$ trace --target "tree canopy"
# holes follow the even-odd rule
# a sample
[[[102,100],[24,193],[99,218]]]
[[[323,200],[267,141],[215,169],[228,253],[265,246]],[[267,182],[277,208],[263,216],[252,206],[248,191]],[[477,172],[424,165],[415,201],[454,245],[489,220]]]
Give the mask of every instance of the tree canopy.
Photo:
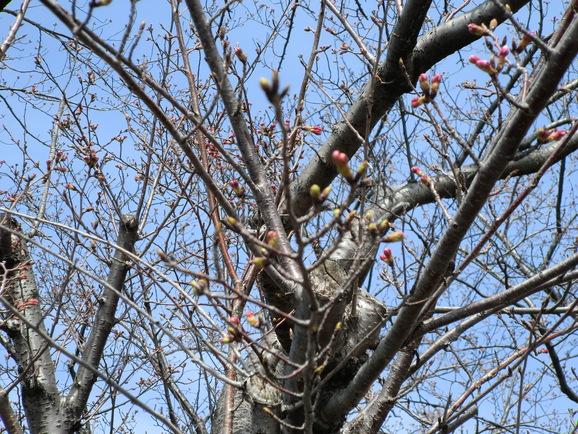
[[[576,197],[578,0],[559,3],[526,0],[424,1],[217,2],[192,0],[23,1],[10,3],[0,16],[3,41],[0,50],[0,340],[5,358],[0,366],[0,416],[7,432],[343,433],[416,432],[572,432],[578,427],[578,374],[575,369],[578,320],[578,250]]]

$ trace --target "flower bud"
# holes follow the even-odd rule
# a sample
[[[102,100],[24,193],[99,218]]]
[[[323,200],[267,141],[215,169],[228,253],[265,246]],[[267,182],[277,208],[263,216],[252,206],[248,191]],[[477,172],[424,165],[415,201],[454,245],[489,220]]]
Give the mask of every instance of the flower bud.
[[[483,27],[473,23],[471,23],[467,25],[467,27],[469,32],[475,35],[480,36],[488,35],[489,34],[487,30]]]
[[[320,185],[314,184],[310,187],[310,195],[312,199],[316,200],[316,201],[320,199],[321,193]]]
[[[414,108],[416,108],[420,106],[426,102],[426,97],[424,96],[419,96],[421,97],[416,97],[412,99],[411,103],[411,107]]]
[[[235,218],[231,216],[227,216],[226,219],[226,220],[231,226],[235,226],[239,224],[239,221]]]
[[[303,130],[310,132],[311,132],[316,135],[321,135],[323,131],[323,129],[319,126],[307,126],[303,127]]]
[[[567,134],[566,130],[555,130],[551,136],[552,141],[557,141],[559,140]]]
[[[339,150],[335,150],[332,154],[332,160],[336,167],[340,175],[349,181],[353,180],[353,173],[349,165],[349,159],[347,155]]]
[[[279,243],[279,239],[278,235],[276,231],[275,231],[272,230],[267,233],[267,243],[272,247],[276,249],[277,248]]]
[[[268,259],[265,257],[254,257],[252,261],[256,268],[260,270],[264,269],[269,263]]]
[[[384,261],[387,264],[393,267],[394,261],[391,249],[387,248],[384,248],[383,252],[380,256],[380,259]]]
[[[421,73],[419,77],[419,82],[421,90],[426,94],[428,94],[430,90],[430,83],[428,77],[425,73]]]
[[[431,84],[431,88],[430,95],[431,93],[431,98],[434,98],[437,94],[439,90],[439,86],[441,82],[442,76],[439,72],[432,77]]]
[[[491,61],[479,59],[475,64],[478,68],[485,72],[489,74],[495,74],[496,70],[493,65]]]
[[[520,42],[517,47],[517,52],[519,53],[523,51],[532,41],[535,34],[536,33],[532,31],[528,33],[530,34],[525,34]]]
[[[551,141],[552,141],[552,130],[548,130],[544,128],[538,129],[537,140],[539,144],[547,143]]]
[[[327,199],[333,187],[329,186],[322,191],[320,196],[319,199],[321,201],[323,201]]]
[[[404,238],[404,233],[400,231],[396,231],[385,236],[382,241],[387,243],[394,242],[398,242],[403,240]]]
[[[229,336],[221,338],[220,341],[220,342],[224,344],[228,344],[234,341],[234,336],[229,335]]]
[[[424,176],[424,174],[422,170],[418,167],[417,166],[413,166],[410,170],[411,170],[411,172],[418,176]]]
[[[251,310],[245,312],[246,319],[250,326],[257,328],[259,328],[261,324],[259,319]]]
[[[365,172],[369,165],[369,162],[365,160],[358,166],[357,170],[358,180],[360,176]]]
[[[382,233],[386,231],[389,227],[389,223],[388,219],[385,219],[381,221],[378,226],[378,230]]]
[[[240,47],[237,46],[234,51],[234,52],[237,57],[242,63],[246,63],[247,59],[247,56]]]

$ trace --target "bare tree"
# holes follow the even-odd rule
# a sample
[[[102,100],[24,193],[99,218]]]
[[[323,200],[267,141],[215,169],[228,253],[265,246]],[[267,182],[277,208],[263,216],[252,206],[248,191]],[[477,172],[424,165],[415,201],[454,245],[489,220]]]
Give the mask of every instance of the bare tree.
[[[578,273],[576,184],[578,0],[559,6],[542,1],[435,2],[431,1],[260,3],[202,3],[197,0],[60,2],[43,0],[32,7],[24,0],[19,10],[5,9],[1,22],[12,21],[0,50],[1,151],[0,261],[1,341],[5,356],[1,365],[0,414],[7,432],[56,433],[84,432],[307,433],[449,432],[458,429],[499,432],[576,430],[576,419],[569,406],[577,404],[576,346]]]

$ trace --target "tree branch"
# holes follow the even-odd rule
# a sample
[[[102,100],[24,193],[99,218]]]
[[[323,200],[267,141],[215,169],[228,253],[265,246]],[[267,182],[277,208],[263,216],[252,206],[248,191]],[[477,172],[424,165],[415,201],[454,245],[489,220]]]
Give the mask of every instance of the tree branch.
[[[578,53],[578,20],[574,20],[548,58],[543,58],[530,79],[531,85],[524,103],[528,109],[524,110],[517,107],[513,107],[504,123],[504,127],[492,141],[490,152],[484,159],[462,203],[449,226],[441,238],[430,260],[413,288],[407,301],[402,308],[393,325],[382,340],[373,355],[344,390],[338,393],[328,402],[323,411],[326,418],[346,414],[365,394],[371,385],[403,345],[421,319],[423,306],[436,291],[449,263],[453,258],[462,240],[489,196],[493,187],[503,174],[508,162],[512,160],[519,144],[551,96],[557,89],[558,84]]]
[[[115,315],[119,300],[119,295],[110,290],[105,290],[101,303],[96,314],[92,330],[82,353],[82,359],[87,365],[99,368],[105,346],[112,329],[116,322]],[[97,377],[92,371],[85,368],[81,365],[78,370],[75,380],[67,397],[67,406],[74,417],[79,418],[83,411]],[[110,286],[120,293],[125,283],[127,274],[131,266],[128,258],[122,251],[117,249],[112,262],[107,280]],[[117,244],[121,249],[132,252],[138,237],[138,221],[136,217],[130,214],[126,214],[121,217]]]
[[[411,82],[415,84],[420,73],[424,72],[440,61],[479,38],[467,31],[467,23],[488,23],[492,18],[496,18],[500,24],[506,19],[502,5],[508,3],[514,12],[527,4],[529,0],[499,0],[499,5],[495,4],[495,0],[489,0],[473,10],[449,21],[422,36],[413,47],[410,43],[413,33],[406,33],[398,26],[409,21],[405,15],[411,13],[413,18],[421,17],[421,7],[417,7],[418,15],[414,16],[409,4],[405,6],[395,31],[401,31],[405,38],[392,46],[389,50],[396,55],[390,53],[379,67],[379,84],[371,77],[360,96],[352,105],[346,115],[346,119],[334,127],[330,136],[302,171],[292,186],[291,209],[299,216],[305,215],[313,203],[309,193],[311,185],[316,184],[323,189],[331,184],[337,174],[336,166],[332,163],[331,155],[334,150],[340,150],[350,157],[355,154],[365,138],[366,131],[371,131],[383,116],[387,114],[402,95],[412,90],[405,72],[400,71],[399,60],[404,58],[404,64]]]

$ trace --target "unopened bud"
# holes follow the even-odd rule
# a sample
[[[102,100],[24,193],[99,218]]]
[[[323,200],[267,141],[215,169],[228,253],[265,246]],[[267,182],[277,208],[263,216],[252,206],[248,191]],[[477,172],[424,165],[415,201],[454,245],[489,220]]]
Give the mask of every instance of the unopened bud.
[[[385,236],[382,241],[387,243],[394,242],[399,242],[403,240],[404,238],[404,233],[400,231],[396,231]]]

